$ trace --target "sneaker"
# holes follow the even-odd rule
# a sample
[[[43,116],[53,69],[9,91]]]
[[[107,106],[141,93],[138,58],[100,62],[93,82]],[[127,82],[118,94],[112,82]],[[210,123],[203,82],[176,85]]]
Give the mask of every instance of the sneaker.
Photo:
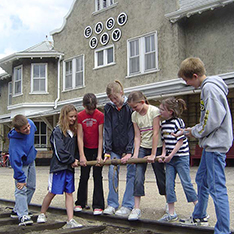
[[[13,218],[18,218],[17,212],[16,212],[12,210],[10,217]]]
[[[77,206],[75,206],[74,209],[75,212],[81,212],[82,211],[82,207],[79,205]]]
[[[103,213],[107,215],[110,215],[115,214],[115,208],[110,206],[108,206],[104,211]]]
[[[40,213],[42,214],[39,214],[37,219],[37,223],[43,223],[47,222],[47,219],[45,214],[44,213]]]
[[[173,222],[179,219],[178,218],[178,217],[176,213],[174,211],[174,215],[172,215],[168,213],[163,215],[161,219],[157,220],[159,221],[166,222]]]
[[[101,215],[103,212],[103,210],[98,208],[95,208],[93,212],[93,215]]]
[[[131,212],[129,216],[128,215],[128,220],[133,220],[131,221],[138,220],[140,218],[141,214],[141,210],[140,209],[136,209],[134,208]]]
[[[20,219],[19,226],[23,226],[24,224],[24,226],[28,225],[32,225],[33,223],[33,221],[32,221],[30,216],[26,215],[23,215]]]
[[[209,226],[208,219],[209,219],[209,215],[205,216],[207,217],[202,218],[198,218],[196,219],[191,216],[187,219],[180,219],[180,223],[186,225],[202,226]]]
[[[83,226],[83,225],[78,223],[73,219],[72,219],[66,223],[63,227],[63,229],[76,228],[84,227]]]
[[[130,209],[125,207],[122,207],[116,211],[115,214],[115,215],[120,216],[126,217],[130,215],[131,211]]]

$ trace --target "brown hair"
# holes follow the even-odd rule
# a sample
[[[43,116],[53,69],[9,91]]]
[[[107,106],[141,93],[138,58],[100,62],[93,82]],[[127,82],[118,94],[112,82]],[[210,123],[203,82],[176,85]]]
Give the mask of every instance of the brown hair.
[[[65,105],[61,110],[59,118],[58,124],[64,135],[67,136],[67,129],[68,131],[70,129],[73,133],[75,136],[77,132],[77,121],[74,122],[76,123],[72,126],[69,126],[68,116],[67,116],[69,112],[74,111],[78,112],[77,111],[76,109],[73,105],[69,104],[67,105]]]
[[[137,103],[141,102],[142,100],[145,101],[146,104],[149,104],[149,102],[144,94],[140,91],[133,91],[129,94],[127,102],[130,103],[132,102]]]
[[[97,99],[95,95],[96,94],[90,93],[88,93],[84,95],[83,100],[83,106],[87,108],[88,110],[92,110],[96,109],[97,103]]]
[[[206,71],[203,63],[200,58],[193,57],[189,57],[191,58],[188,58],[183,61],[182,62],[180,66],[179,72],[178,73],[178,77],[183,78],[192,78],[194,74],[198,74],[196,75],[201,76],[205,75]]]
[[[107,85],[106,92],[107,96],[108,96],[114,93],[121,93],[121,91],[123,95],[124,93],[123,87],[120,81],[116,80],[115,81],[110,83]]]
[[[186,106],[186,104],[184,100],[182,99],[177,99],[173,97],[171,97],[160,101],[162,105],[168,109],[168,110],[173,112],[173,117],[177,117],[176,118],[181,116],[183,112],[183,111],[187,109]]]
[[[28,124],[28,120],[27,119],[24,115],[20,114],[19,114],[15,116],[12,121],[12,124],[15,129],[20,130],[20,128]]]

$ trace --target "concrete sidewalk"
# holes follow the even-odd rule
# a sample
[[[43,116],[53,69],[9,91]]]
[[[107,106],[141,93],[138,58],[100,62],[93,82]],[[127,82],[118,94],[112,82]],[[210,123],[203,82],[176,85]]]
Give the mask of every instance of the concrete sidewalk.
[[[156,220],[160,218],[164,214],[165,202],[165,198],[159,195],[158,192],[154,175],[152,168],[149,164],[146,173],[146,177],[145,190],[146,196],[142,197],[141,202],[142,218]],[[48,179],[49,171],[49,167],[42,167],[36,166],[37,174],[37,187],[31,203],[38,204],[42,204],[43,199],[47,192]],[[14,189],[13,170],[9,168],[0,168],[1,178],[1,183],[0,198],[5,199],[14,200]],[[187,203],[179,178],[177,178],[176,183],[176,192],[178,201],[175,205],[176,211],[180,218],[189,217],[193,210],[193,204]],[[234,174],[234,167],[227,167],[226,170],[227,185],[229,197],[230,206],[231,228],[234,231],[234,182],[233,178]],[[119,191],[120,205],[125,188],[126,166],[121,166],[119,177]],[[215,212],[212,198],[210,198],[207,212],[210,216],[209,222],[211,226],[214,226],[216,222]],[[108,168],[106,165],[103,170],[103,178],[105,201],[106,202],[108,194]],[[60,207],[65,208],[64,196],[60,195],[55,197],[51,205],[55,207]],[[92,173],[91,169],[89,184],[88,199],[88,205],[92,206],[93,182]],[[76,190],[74,194],[74,202],[76,199],[76,194],[79,180],[80,172],[80,168],[76,168],[75,178],[75,182]],[[195,177],[197,167],[191,167],[191,177],[196,190]]]

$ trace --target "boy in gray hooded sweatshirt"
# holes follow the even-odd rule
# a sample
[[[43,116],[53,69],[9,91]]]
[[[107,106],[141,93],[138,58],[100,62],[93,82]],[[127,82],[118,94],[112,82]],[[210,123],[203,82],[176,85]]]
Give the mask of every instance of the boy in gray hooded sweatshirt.
[[[198,58],[186,58],[181,64],[178,74],[187,84],[195,87],[196,88],[201,87],[201,95],[200,106],[201,110],[200,123],[191,128],[187,128],[188,133],[184,132],[187,136],[193,136],[199,139],[199,144],[203,149],[203,151],[200,163],[196,176],[196,180],[198,191],[198,202],[195,207],[192,216],[189,220],[182,220],[182,222],[189,223],[195,225],[208,225],[206,210],[208,202],[209,194],[210,194],[214,202],[217,219],[217,222],[214,229],[214,234],[226,233],[230,233],[230,222],[229,205],[225,175],[225,162],[226,154],[231,146],[233,141],[232,120],[230,110],[227,99],[228,89],[224,81],[219,76],[214,76],[206,77],[204,63]]]

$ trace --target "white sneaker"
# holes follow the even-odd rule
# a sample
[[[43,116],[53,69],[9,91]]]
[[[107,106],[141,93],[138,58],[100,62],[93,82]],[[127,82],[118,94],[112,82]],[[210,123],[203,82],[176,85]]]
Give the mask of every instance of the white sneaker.
[[[115,213],[117,216],[121,216],[126,217],[130,215],[131,211],[130,209],[125,207],[122,207],[115,212]]]
[[[76,228],[84,227],[83,226],[83,225],[78,223],[73,219],[72,219],[66,223],[63,227],[63,229]]]
[[[75,206],[74,209],[75,212],[81,212],[82,211],[82,207],[79,205],[77,206]]]
[[[45,214],[44,213],[40,213],[42,214],[39,214],[37,219],[37,223],[43,223],[47,222],[47,219]]]
[[[141,210],[140,209],[136,209],[134,208],[131,212],[128,218],[128,220],[133,220],[131,221],[138,220],[140,218],[141,214]]]
[[[96,208],[95,210],[94,208],[93,215],[102,215],[103,211],[102,209]]]
[[[107,215],[110,215],[115,214],[115,208],[110,206],[108,206],[104,211],[103,213]]]
[[[178,220],[178,217],[176,213],[174,211],[174,214],[172,215],[168,213],[169,214],[165,214],[157,221],[166,222],[174,222]]]

